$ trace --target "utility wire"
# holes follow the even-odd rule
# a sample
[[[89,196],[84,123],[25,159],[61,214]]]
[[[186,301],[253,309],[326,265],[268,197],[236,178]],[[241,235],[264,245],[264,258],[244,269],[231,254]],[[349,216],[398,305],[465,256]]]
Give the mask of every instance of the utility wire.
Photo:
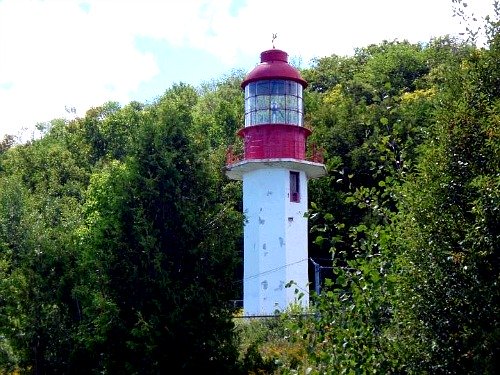
[[[249,276],[243,279],[235,281],[235,283],[240,283],[246,280],[253,279],[258,277],[264,275],[276,272],[280,270],[291,266],[308,260],[309,259],[305,258],[304,259],[291,263],[278,267],[273,269],[267,270],[261,273]]]

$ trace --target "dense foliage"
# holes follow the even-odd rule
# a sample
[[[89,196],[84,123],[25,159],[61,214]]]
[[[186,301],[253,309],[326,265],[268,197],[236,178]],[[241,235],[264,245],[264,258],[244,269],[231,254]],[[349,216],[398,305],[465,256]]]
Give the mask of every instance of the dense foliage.
[[[242,146],[235,133],[242,123],[243,95],[239,86],[244,74],[239,72],[196,88],[182,84],[173,86],[151,104],[131,103],[123,107],[109,102],[72,121],[56,120],[39,126],[44,136],[20,145],[9,135],[0,142],[0,373],[66,374],[253,373],[363,374],[368,373],[495,373],[500,355],[500,240],[500,39],[498,23],[489,18],[485,26],[488,44],[484,49],[445,36],[419,45],[397,40],[360,48],[350,57],[321,57],[301,73],[310,84],[305,94],[307,124],[314,130],[309,142],[323,147],[328,176],[310,182],[310,256],[322,262],[321,295],[313,295],[310,314],[292,310],[276,319],[247,322],[235,317],[234,300],[241,298],[241,185],[223,176],[226,146]]]
[[[45,125],[47,132],[41,139],[13,147],[7,144],[1,156],[2,173],[0,181],[1,317],[1,367],[6,370],[16,368],[39,374],[68,373],[160,373],[164,371],[226,373],[233,371],[237,363],[232,318],[233,307],[231,303],[239,291],[234,281],[240,259],[238,251],[242,228],[242,222],[237,191],[225,180],[221,170],[224,154],[197,141],[197,129],[203,127],[195,118],[195,110],[203,100],[193,87],[178,85],[169,90],[151,106],[132,103],[121,109],[115,102],[90,110],[85,117],[71,122],[57,121]],[[217,90],[231,84],[219,83]]]

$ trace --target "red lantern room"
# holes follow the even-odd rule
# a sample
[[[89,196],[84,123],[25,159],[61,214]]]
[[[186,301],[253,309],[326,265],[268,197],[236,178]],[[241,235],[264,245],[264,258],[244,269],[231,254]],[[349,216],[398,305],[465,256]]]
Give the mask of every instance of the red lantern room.
[[[244,159],[292,158],[305,160],[306,156],[306,139],[310,135],[310,131],[304,127],[303,112],[303,89],[308,85],[295,68],[288,64],[288,54],[281,50],[273,49],[261,52],[261,63],[249,73],[241,85],[245,93],[245,127],[239,131],[239,135],[244,138]]]

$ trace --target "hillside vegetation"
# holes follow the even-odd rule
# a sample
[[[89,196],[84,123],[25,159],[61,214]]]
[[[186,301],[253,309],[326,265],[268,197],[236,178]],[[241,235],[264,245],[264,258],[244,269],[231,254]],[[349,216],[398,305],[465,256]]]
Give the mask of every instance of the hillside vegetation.
[[[310,256],[325,261],[320,296],[312,292],[311,311],[292,310],[273,319],[249,321],[239,318],[232,301],[241,298],[242,229],[241,184],[224,177],[226,147],[242,148],[236,132],[243,124],[243,96],[240,85],[245,73],[239,71],[196,88],[179,82],[149,104],[133,102],[123,107],[111,102],[88,111],[84,117],[69,121],[57,119],[39,126],[44,136],[20,145],[7,136],[0,144],[0,373],[57,374],[390,374],[493,374],[500,365],[500,36],[497,21],[488,20],[484,27],[489,44],[483,48],[445,36],[422,45],[401,41],[385,42],[357,49],[353,56],[320,57],[300,73],[310,83],[305,93],[306,124],[314,131],[308,142],[323,148],[328,175],[310,182]]]

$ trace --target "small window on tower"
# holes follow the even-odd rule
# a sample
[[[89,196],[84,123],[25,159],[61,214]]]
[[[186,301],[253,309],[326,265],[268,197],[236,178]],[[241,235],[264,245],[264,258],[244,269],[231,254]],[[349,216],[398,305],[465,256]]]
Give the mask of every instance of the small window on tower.
[[[298,172],[291,171],[290,174],[290,201],[293,202],[299,203],[300,201],[300,184],[299,186],[300,180],[300,173]]]

